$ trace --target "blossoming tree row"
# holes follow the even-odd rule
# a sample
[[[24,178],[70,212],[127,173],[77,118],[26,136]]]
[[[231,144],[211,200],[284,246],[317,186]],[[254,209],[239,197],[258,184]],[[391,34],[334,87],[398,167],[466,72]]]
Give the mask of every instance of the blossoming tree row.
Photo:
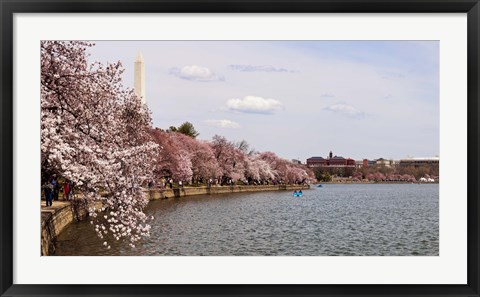
[[[217,178],[224,183],[227,179],[258,182],[277,179],[286,182],[304,181],[314,176],[307,169],[282,159],[271,153],[259,153],[247,152],[245,148],[228,141],[224,137],[216,136],[209,142],[197,140],[192,137],[176,132],[165,132],[152,128],[149,112],[132,90],[124,87],[121,78],[124,70],[120,62],[105,65],[99,62],[89,63],[87,51],[92,44],[87,42],[43,41],[41,45],[41,163],[42,183],[47,183],[52,176],[74,183],[76,192],[81,193],[88,203],[92,223],[98,235],[105,240],[107,248],[110,240],[127,239],[132,246],[141,238],[149,235],[149,219],[143,211],[148,202],[142,194],[142,184],[164,175],[183,181]]]
[[[159,152],[155,169],[156,178],[169,177],[174,179],[189,182],[206,182],[211,179],[216,180],[222,185],[230,181],[235,182],[239,181],[245,184],[260,184],[273,182],[290,183],[298,183],[314,181],[314,176],[312,171],[303,165],[293,163],[279,157],[271,152],[261,152],[249,151],[246,142],[234,143],[219,135],[215,135],[211,141],[198,140],[181,133],[169,131],[166,132],[156,128],[151,132],[152,138],[163,148]]]

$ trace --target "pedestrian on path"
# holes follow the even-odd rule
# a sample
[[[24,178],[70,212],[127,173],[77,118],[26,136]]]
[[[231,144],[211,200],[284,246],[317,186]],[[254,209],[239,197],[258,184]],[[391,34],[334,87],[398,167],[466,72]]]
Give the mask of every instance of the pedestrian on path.
[[[45,199],[47,208],[49,206],[52,206],[53,190],[53,186],[49,180],[47,179],[46,183],[42,186],[44,191]]]
[[[53,195],[52,199],[56,201],[58,201],[59,187],[58,183],[55,177],[52,177],[51,183],[53,188],[53,191],[52,195]]]
[[[73,199],[74,189],[74,183],[75,182],[71,181],[69,183],[69,189],[68,200],[72,200]]]
[[[64,200],[71,200],[69,199],[70,189],[70,184],[68,180],[66,182],[65,180],[64,187]]]

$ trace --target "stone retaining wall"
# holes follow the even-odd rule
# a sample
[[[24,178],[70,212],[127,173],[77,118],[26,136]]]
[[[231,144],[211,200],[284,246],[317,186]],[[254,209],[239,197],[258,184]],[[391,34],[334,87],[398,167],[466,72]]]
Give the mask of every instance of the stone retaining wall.
[[[201,187],[194,187],[171,189],[154,189],[146,191],[144,195],[150,200],[164,199],[198,195],[223,194],[231,193],[252,192],[272,191],[285,190],[291,191],[298,190],[309,189],[311,186],[293,185],[273,185],[251,186],[239,186],[223,186]]]
[[[63,201],[55,201],[53,207],[42,207],[41,214],[41,255],[43,256],[55,254],[55,242],[57,237],[67,225],[74,221],[79,221],[84,219],[88,213],[86,204],[83,199],[77,199],[71,202]]]
[[[76,199],[74,203],[59,201],[55,201],[53,207],[42,207],[41,212],[41,256],[53,255],[55,252],[55,242],[57,237],[63,230],[66,226],[74,221],[84,220],[88,212],[87,206],[85,200],[81,199]],[[145,191],[144,196],[150,200],[164,199],[189,196],[234,193],[249,192],[276,191],[282,190],[285,191],[291,191],[310,188],[309,186],[291,185],[266,185],[264,186],[223,186],[201,187],[170,189],[154,189]]]

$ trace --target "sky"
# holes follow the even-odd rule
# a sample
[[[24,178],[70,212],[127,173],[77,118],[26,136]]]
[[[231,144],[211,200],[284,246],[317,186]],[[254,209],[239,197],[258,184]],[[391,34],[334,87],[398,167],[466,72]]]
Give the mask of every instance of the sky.
[[[231,141],[246,140],[257,152],[271,151],[286,159],[298,159],[304,162],[311,156],[326,156],[331,151],[336,155],[357,160],[382,158],[398,160],[409,157],[431,157],[439,155],[439,41],[94,41],[95,46],[89,49],[90,61],[113,62],[121,61],[125,69],[123,78],[125,87],[133,88],[134,61],[140,51],[145,63],[146,100],[152,114],[153,126],[165,129],[189,121],[200,134],[197,138],[209,140],[216,134],[224,136]]]

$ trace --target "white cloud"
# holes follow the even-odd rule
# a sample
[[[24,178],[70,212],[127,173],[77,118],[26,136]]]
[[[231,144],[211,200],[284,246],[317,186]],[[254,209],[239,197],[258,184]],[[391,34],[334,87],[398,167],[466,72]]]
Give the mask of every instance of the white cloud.
[[[185,66],[181,68],[174,67],[170,69],[170,74],[174,75],[178,77],[186,80],[203,82],[218,81],[222,81],[225,79],[216,75],[213,71],[206,67],[195,65],[191,65],[189,66]]]
[[[240,125],[236,122],[224,119],[225,120],[206,120],[205,122],[210,125],[213,126],[223,128],[231,128],[235,129],[236,128],[240,128]]]
[[[360,118],[364,116],[365,114],[354,107],[350,105],[342,103],[336,103],[336,104],[329,106],[323,109],[325,110],[345,115],[352,117]]]
[[[242,99],[238,99],[234,98],[228,100],[226,104],[228,109],[241,112],[248,113],[255,113],[270,114],[282,108],[283,106],[281,102],[275,99],[258,97],[254,96],[247,96]]]

